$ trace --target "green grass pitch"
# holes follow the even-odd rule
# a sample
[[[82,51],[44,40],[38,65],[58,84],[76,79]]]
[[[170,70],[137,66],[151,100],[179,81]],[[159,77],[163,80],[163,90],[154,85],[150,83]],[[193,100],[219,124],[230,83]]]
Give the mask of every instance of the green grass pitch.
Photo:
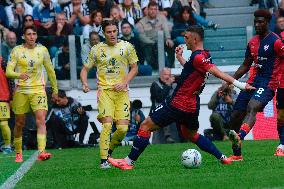
[[[36,162],[30,170],[16,186],[16,188],[51,188],[49,189],[57,188],[62,189],[69,188],[118,189],[146,189],[150,188],[157,189],[180,189],[185,188],[189,189],[200,188],[232,189],[236,188],[240,189],[251,188],[255,189],[264,188],[284,188],[284,157],[277,157],[273,156],[274,151],[279,141],[274,140],[272,141],[244,141],[243,146],[244,162],[235,162],[231,165],[222,165],[212,156],[198,149],[195,145],[191,143],[160,145],[152,145],[148,147],[137,162],[134,170],[124,171],[114,168],[102,171],[99,167],[99,152],[98,148],[50,150],[54,157],[46,162]],[[182,152],[189,148],[194,148],[200,151],[202,155],[202,164],[200,168],[196,169],[185,169],[180,163],[180,157]],[[19,166],[13,162],[15,158],[3,156],[1,153],[0,158],[1,174],[0,181],[3,183]],[[113,156],[117,158],[125,157],[130,150],[130,146],[126,147],[120,147],[114,152]],[[215,144],[228,156],[231,151],[229,142],[216,142]],[[32,152],[25,151],[24,154],[32,154]]]

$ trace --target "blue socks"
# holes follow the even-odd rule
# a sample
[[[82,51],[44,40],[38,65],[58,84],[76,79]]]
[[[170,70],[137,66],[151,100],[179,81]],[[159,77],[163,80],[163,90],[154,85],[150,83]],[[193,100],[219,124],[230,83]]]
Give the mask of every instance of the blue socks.
[[[131,151],[128,156],[131,160],[136,161],[138,158],[142,153],[148,145],[149,143],[149,139],[148,137],[138,136],[134,139],[133,145],[131,149]]]
[[[202,135],[199,135],[199,136],[196,142],[195,143],[200,149],[213,155],[218,159],[220,159],[222,156],[223,155],[211,141]]]

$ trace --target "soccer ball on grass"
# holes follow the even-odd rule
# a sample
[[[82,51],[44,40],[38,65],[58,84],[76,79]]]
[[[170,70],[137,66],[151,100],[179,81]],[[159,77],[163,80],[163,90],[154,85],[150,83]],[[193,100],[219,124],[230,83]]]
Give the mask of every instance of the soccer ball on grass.
[[[184,151],[181,156],[181,162],[184,167],[189,168],[197,168],[201,165],[201,161],[202,159],[201,155],[197,150],[193,149],[189,149],[185,151]]]

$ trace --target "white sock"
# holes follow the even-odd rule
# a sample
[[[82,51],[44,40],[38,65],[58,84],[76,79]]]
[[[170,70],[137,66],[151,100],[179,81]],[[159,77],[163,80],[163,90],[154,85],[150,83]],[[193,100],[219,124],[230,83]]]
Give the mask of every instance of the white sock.
[[[125,159],[128,165],[134,165],[135,161],[132,160],[127,156]]]
[[[277,148],[284,150],[284,145],[280,144],[279,145]]]
[[[224,158],[228,158],[223,154],[220,159],[221,160],[226,159]]]

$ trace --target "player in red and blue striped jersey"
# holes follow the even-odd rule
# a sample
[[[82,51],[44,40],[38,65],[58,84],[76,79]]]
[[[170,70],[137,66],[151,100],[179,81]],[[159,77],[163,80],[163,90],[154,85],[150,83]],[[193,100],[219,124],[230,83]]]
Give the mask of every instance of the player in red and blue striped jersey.
[[[234,78],[238,79],[248,72],[254,62],[253,70],[248,82],[254,86],[257,89],[253,91],[243,91],[239,94],[234,107],[230,124],[232,130],[229,132],[229,137],[232,142],[233,155],[229,158],[234,161],[239,161],[243,160],[241,149],[241,140],[248,134],[255,123],[257,112],[261,112],[268,102],[272,100],[278,87],[279,83],[278,79],[279,79],[281,60],[284,56],[284,47],[282,42],[278,35],[269,31],[268,25],[271,18],[270,12],[266,10],[258,10],[254,12],[254,24],[256,35],[249,41],[246,52],[244,62],[234,74]]]
[[[277,108],[277,129],[279,137],[280,143],[276,149],[275,153],[273,154],[276,156],[284,156],[284,60],[280,60],[282,61],[280,74],[279,79],[280,84],[277,90],[277,94],[276,98],[277,102],[276,106]],[[284,21],[284,17],[281,17],[277,18],[277,24],[278,26],[278,22],[282,22]],[[284,37],[284,32],[283,30],[280,34],[282,41],[283,43]]]
[[[138,132],[137,137],[134,141],[131,151],[125,159],[114,159],[109,156],[108,161],[113,165],[121,169],[133,169],[134,161],[136,161],[141,154],[148,145],[151,132],[168,125],[174,121],[187,127],[189,132],[189,139],[201,149],[213,155],[224,164],[230,164],[231,160],[218,150],[216,146],[208,139],[197,132],[199,127],[198,117],[200,106],[200,100],[199,95],[202,91],[205,85],[205,80],[208,73],[210,73],[242,89],[255,89],[255,88],[245,83],[240,82],[228,75],[220,71],[212,62],[209,52],[203,48],[204,29],[199,26],[190,26],[185,33],[185,41],[188,49],[192,50],[192,54],[189,60],[187,62],[182,56],[183,48],[179,47],[176,48],[176,54],[177,58],[184,68],[183,69],[180,78],[177,82],[177,86],[171,98],[168,99],[156,108],[145,121],[143,121]]]

